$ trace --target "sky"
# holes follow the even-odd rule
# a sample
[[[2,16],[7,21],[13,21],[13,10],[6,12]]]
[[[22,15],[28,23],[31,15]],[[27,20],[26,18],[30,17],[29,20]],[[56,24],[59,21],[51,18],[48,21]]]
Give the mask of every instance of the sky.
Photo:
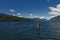
[[[15,16],[29,18],[40,18],[40,19],[44,18],[49,19],[56,16],[60,15],[60,0],[0,0],[0,13],[4,13],[9,14]]]

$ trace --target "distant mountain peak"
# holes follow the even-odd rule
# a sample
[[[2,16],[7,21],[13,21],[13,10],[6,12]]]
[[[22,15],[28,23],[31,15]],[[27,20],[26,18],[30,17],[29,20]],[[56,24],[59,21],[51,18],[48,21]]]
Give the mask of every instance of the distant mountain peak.
[[[60,16],[57,16],[52,18],[49,20],[52,22],[60,22]]]

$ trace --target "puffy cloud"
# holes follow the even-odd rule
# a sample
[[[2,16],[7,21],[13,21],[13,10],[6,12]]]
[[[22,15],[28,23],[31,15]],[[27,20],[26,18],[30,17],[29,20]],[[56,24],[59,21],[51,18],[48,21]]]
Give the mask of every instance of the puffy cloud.
[[[11,9],[8,10],[11,12],[15,12],[15,10]]]
[[[55,7],[50,7],[48,8],[52,11],[48,13],[52,15],[53,15],[57,16],[55,15],[60,15],[60,4],[58,4],[55,9]]]
[[[56,12],[60,12],[60,8],[49,7],[50,10]]]
[[[60,4],[59,5],[58,3],[57,8],[60,9]]]
[[[42,19],[46,17],[42,16],[39,18]]]
[[[55,16],[60,15],[60,13],[59,12],[55,12],[53,11],[48,13]]]

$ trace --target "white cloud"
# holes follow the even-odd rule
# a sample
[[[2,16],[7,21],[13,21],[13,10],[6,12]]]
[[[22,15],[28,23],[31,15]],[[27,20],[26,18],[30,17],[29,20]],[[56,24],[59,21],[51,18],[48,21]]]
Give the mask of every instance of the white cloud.
[[[60,12],[60,8],[49,7],[50,10],[56,12]]]
[[[55,16],[60,15],[60,13],[59,12],[55,12],[53,11],[48,13]]]
[[[20,13],[15,14],[18,16],[19,16],[22,14]]]
[[[24,17],[20,14],[22,13],[14,13],[11,15],[19,17]],[[16,11],[12,9],[8,10],[11,12],[15,12]]]
[[[38,16],[36,15],[34,16],[32,17],[34,18],[38,18]]]
[[[48,13],[55,16],[60,15],[60,4],[58,4],[55,9],[55,7],[50,7],[48,8],[52,11]]]
[[[38,18],[42,19],[46,17],[43,16],[41,16],[30,14],[29,14],[29,18]]]
[[[43,16],[38,17],[41,19],[46,18]]]
[[[24,17],[20,14],[22,13],[17,13],[16,16],[20,17]]]
[[[22,13],[16,13],[18,14],[13,14],[13,16],[22,17],[24,17],[20,14]]]
[[[29,18],[33,18],[33,14],[29,14]]]
[[[39,16],[36,15],[32,17],[34,18],[38,18],[42,19],[46,17],[42,16]]]
[[[11,9],[8,10],[11,12],[15,12],[15,10]]]
[[[29,14],[29,16],[33,16],[33,14]]]
[[[13,14],[11,15],[15,16],[17,15]]]
[[[50,16],[46,18],[48,19],[46,20],[49,20],[54,17],[56,16]]]
[[[59,5],[58,3],[57,8],[60,9],[60,4]]]

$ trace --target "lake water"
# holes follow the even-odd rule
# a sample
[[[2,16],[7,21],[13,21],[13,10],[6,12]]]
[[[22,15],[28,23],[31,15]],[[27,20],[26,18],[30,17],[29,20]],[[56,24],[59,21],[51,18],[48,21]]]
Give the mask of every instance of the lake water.
[[[38,23],[34,22],[0,22],[0,40],[60,40],[60,23],[53,23],[43,22],[39,24],[41,25],[39,29],[37,29],[36,24]]]

